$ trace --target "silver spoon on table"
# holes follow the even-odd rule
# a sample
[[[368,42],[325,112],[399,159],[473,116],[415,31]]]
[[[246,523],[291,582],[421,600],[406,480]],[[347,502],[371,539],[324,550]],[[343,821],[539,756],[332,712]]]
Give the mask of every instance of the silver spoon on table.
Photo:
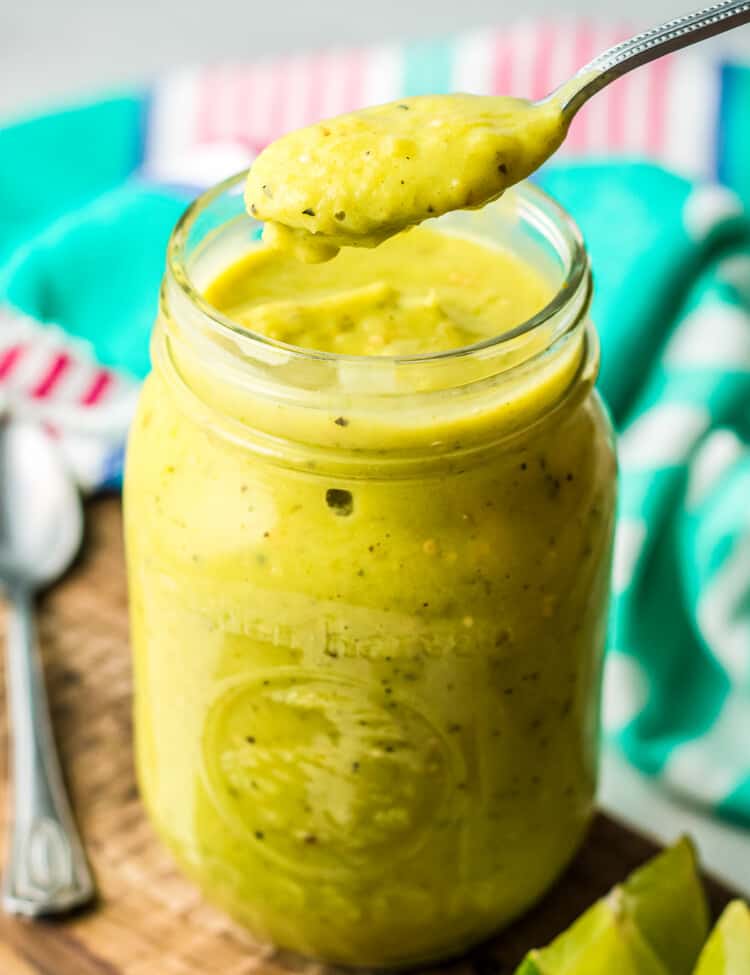
[[[82,539],[83,519],[80,497],[51,439],[37,425],[13,420],[0,421],[0,584],[9,602],[7,642],[7,690],[12,731],[13,800],[9,836],[9,853],[3,881],[2,904],[7,912],[34,917],[66,912],[91,900],[96,891],[70,808],[60,768],[51,723],[34,622],[34,594],[58,578],[74,559]]]

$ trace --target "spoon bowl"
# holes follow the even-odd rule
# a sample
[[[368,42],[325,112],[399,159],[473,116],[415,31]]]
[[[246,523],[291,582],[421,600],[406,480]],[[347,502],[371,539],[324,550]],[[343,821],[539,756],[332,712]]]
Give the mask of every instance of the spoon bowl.
[[[0,423],[0,583],[7,585],[9,581],[22,581],[33,590],[49,585],[64,572],[73,560],[80,546],[83,532],[83,517],[80,497],[54,444],[37,425],[18,421]]]

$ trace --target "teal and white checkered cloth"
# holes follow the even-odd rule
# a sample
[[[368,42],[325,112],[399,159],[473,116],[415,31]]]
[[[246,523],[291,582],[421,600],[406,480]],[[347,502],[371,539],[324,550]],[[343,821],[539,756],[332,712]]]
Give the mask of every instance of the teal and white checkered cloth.
[[[571,211],[583,229],[595,268],[594,314],[604,346],[600,386],[620,432],[621,494],[604,699],[605,728],[639,769],[720,814],[750,825],[750,216],[750,67],[712,62],[689,51],[634,73],[594,99],[576,123],[561,158],[539,175],[539,182]],[[528,23],[442,41],[300,57],[180,73],[145,90],[0,128],[0,393],[13,407],[51,422],[83,487],[118,481],[123,438],[139,380],[148,369],[148,341],[169,230],[195,189],[242,167],[263,144],[283,130],[360,104],[428,91],[471,90],[538,96],[626,30],[608,25]]]

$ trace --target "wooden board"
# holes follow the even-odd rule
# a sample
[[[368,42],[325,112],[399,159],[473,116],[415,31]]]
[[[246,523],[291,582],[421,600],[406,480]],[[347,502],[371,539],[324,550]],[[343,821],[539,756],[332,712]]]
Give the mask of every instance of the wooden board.
[[[101,901],[94,909],[62,921],[28,922],[0,914],[0,975],[237,975],[284,975],[289,972],[321,975],[321,967],[262,948],[201,899],[196,889],[182,879],[150,830],[138,799],[131,758],[130,667],[119,499],[105,497],[88,506],[88,536],[83,555],[68,577],[40,605],[40,630],[54,721],[73,800],[101,892]],[[593,826],[586,845],[565,878],[534,912],[462,961],[440,969],[450,975],[502,975],[511,972],[528,947],[546,943],[601,894],[654,852],[652,843],[602,815]],[[7,739],[4,708],[0,716],[0,820],[4,832],[7,801]],[[730,893],[712,881],[708,884],[715,914],[726,903]]]

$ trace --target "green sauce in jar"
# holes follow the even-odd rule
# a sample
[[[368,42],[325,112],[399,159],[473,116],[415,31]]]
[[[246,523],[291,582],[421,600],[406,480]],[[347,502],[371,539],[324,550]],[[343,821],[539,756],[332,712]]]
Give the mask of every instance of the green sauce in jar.
[[[373,252],[353,249],[314,269],[251,244],[241,216],[201,239],[200,221],[240,205],[231,184],[200,201],[174,236],[154,347],[154,371],[144,389],[128,452],[126,519],[135,669],[139,776],[150,815],[184,867],[212,898],[263,939],[325,960],[363,966],[407,965],[456,954],[520,913],[546,890],[574,854],[591,815],[595,784],[600,662],[604,637],[615,483],[611,429],[593,388],[597,365],[595,336],[585,320],[590,282],[580,240],[562,213],[538,191],[523,189],[481,213],[460,215],[393,239]]]

